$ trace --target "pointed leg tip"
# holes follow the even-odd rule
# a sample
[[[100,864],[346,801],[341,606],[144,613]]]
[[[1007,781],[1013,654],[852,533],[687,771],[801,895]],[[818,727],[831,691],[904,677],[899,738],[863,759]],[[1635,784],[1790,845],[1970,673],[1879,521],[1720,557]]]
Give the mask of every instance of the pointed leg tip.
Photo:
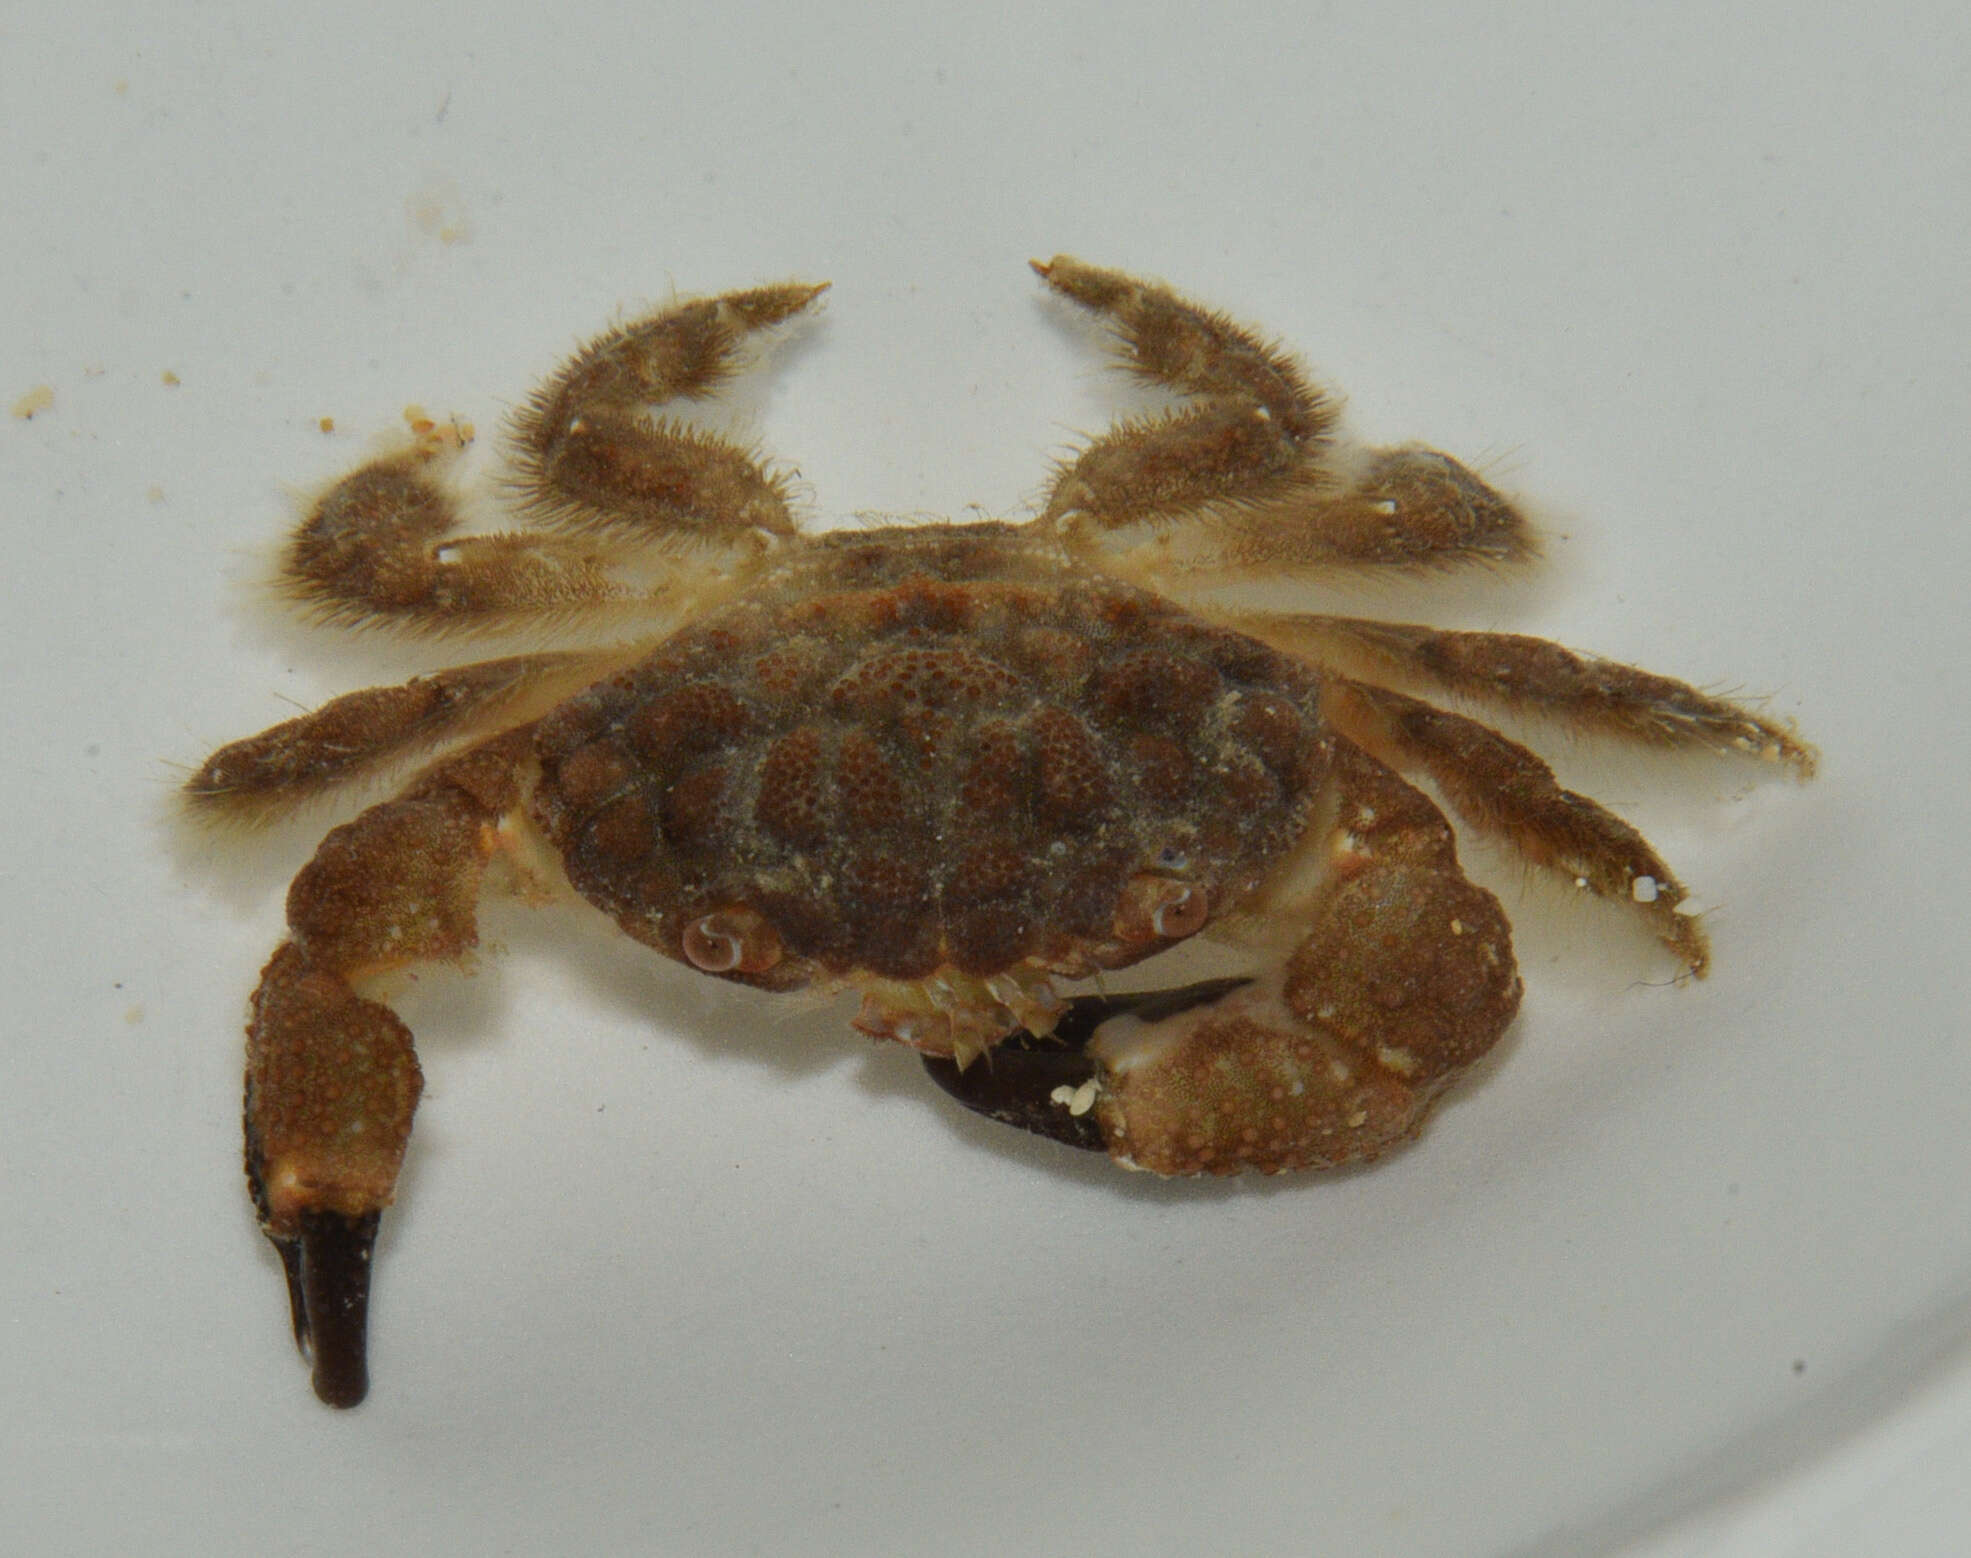
[[[367,1396],[369,1384],[365,1362],[358,1356],[352,1369],[334,1367],[325,1359],[318,1359],[312,1377],[314,1392],[321,1402],[340,1411],[358,1406]]]
[[[292,1329],[297,1349],[305,1359],[310,1353],[307,1305],[303,1280],[302,1251],[298,1239],[280,1237],[268,1232],[267,1237],[281,1258],[289,1298]]]
[[[295,1237],[270,1237],[280,1253],[287,1280],[296,1344],[311,1362],[314,1393],[327,1405],[345,1409],[361,1403],[368,1391],[366,1332],[372,1252],[381,1216],[375,1212],[353,1216],[321,1211],[302,1213]]]

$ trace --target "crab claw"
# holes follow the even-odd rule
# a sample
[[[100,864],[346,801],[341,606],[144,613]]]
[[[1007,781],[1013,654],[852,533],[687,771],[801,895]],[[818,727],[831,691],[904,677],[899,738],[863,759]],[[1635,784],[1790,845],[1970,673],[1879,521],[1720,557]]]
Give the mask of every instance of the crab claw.
[[[922,1064],[941,1088],[965,1106],[988,1117],[1086,1150],[1108,1150],[1096,1116],[1085,1101],[1093,1098],[1097,1064],[1084,1051],[1098,1027],[1115,1017],[1131,1015],[1149,1023],[1214,1002],[1250,980],[1233,976],[1173,989],[1111,996],[1071,997],[1051,1034],[1041,1038],[1023,1030],[1012,1034],[967,1066],[948,1058],[925,1055]]]
[[[298,1235],[289,1239],[268,1235],[281,1256],[288,1286],[296,1345],[312,1363],[312,1384],[318,1399],[331,1406],[345,1409],[361,1403],[368,1391],[366,1335],[372,1252],[380,1219],[378,1212],[349,1216],[325,1210],[301,1214]]]

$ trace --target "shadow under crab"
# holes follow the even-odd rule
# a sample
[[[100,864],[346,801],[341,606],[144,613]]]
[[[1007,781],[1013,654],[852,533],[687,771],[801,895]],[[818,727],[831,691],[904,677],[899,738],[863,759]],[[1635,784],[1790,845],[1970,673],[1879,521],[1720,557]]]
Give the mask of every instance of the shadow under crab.
[[[1515,742],[1398,686],[1527,709],[1633,740],[1743,754],[1810,773],[1813,753],[1787,728],[1687,685],[1527,637],[1214,606],[1208,592],[1228,581],[1523,558],[1530,536],[1515,507],[1450,457],[1425,448],[1349,449],[1335,441],[1336,409],[1283,351],[1162,287],[1063,257],[1034,267],[1050,288],[1107,319],[1126,364],[1184,398],[1168,415],[1119,423],[1065,464],[1034,520],[806,534],[794,522],[785,478],[731,443],[652,414],[717,389],[747,338],[812,306],[822,287],[786,283],[680,304],[597,337],[535,393],[512,429],[512,484],[526,528],[462,535],[441,439],[373,460],[324,492],[288,542],[284,584],[323,621],[460,634],[611,615],[626,626],[616,646],[494,659],[347,696],[213,755],[186,788],[197,812],[260,819],[350,780],[431,758],[401,792],[330,832],[288,892],[288,930],[251,1003],[245,1114],[248,1185],[288,1275],[294,1327],[324,1401],[350,1406],[366,1393],[365,1315],[376,1222],[391,1200],[422,1082],[409,1030],[374,990],[379,975],[471,952],[481,890],[560,878],[641,943],[710,975],[771,990],[845,987],[861,994],[858,1029],[917,1049],[941,1087],[978,1112],[1160,1174],[1267,1172],[1365,1162],[1416,1133],[1436,1099],[1498,1041],[1521,999],[1509,928],[1494,896],[1464,878],[1446,817],[1406,776],[1424,779],[1469,823],[1592,893],[1629,902],[1693,975],[1709,954],[1681,883],[1639,834]],[[1201,934],[1243,949],[1239,976],[1129,997],[1062,994],[1061,986],[1135,964]]]

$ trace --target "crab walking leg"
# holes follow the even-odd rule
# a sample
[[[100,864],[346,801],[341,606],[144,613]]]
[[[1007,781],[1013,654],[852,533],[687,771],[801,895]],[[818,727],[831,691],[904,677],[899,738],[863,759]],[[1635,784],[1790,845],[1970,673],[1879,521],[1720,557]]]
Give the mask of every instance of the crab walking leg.
[[[1295,358],[1246,329],[1159,286],[1062,256],[1033,267],[1059,293],[1114,320],[1121,354],[1134,372],[1189,396],[1195,404],[1167,417],[1119,422],[1058,472],[1042,521],[1060,526],[1086,551],[1128,551],[1146,538],[1128,532],[1147,524],[1158,541],[1155,566],[1241,575],[1291,568],[1515,560],[1533,551],[1529,527],[1513,505],[1450,456],[1419,447],[1374,449],[1342,462],[1328,444],[1338,414],[1331,400],[1308,382]],[[1179,542],[1167,533],[1187,521],[1205,521]]]
[[[1310,835],[1306,846],[1327,858],[1319,884],[1299,904],[1308,932],[1282,959],[1248,980],[1226,980],[1148,996],[1081,998],[1060,1022],[1060,1043],[1021,1039],[988,1054],[961,1077],[938,1075],[943,1086],[983,1113],[1080,1146],[1103,1148],[1121,1163],[1165,1175],[1272,1173],[1366,1161],[1415,1134],[1440,1093],[1493,1046],[1517,1012],[1521,989],[1505,919],[1495,898],[1461,875],[1450,825],[1423,795],[1345,740],[1335,750],[1338,802],[1332,824]]]
[[[552,653],[489,660],[417,677],[399,686],[367,689],[335,698],[320,708],[217,750],[182,788],[187,804],[200,819],[266,821],[316,796],[444,744],[543,713],[568,694],[597,680],[644,651],[634,650]]]
[[[1110,317],[1116,328],[1118,350],[1133,372],[1195,398],[1238,402],[1265,415],[1283,437],[1302,444],[1317,439],[1331,428],[1337,413],[1325,396],[1307,384],[1294,358],[1218,312],[1185,300],[1169,288],[1116,271],[1092,266],[1064,254],[1051,260],[1028,262],[1046,284],[1075,303]]]
[[[457,534],[458,505],[439,468],[447,456],[419,447],[370,462],[334,484],[316,501],[285,548],[278,579],[283,593],[327,624],[356,627],[384,625],[435,633],[504,627],[608,605],[629,605],[649,598],[649,589],[624,572],[622,555],[587,539],[521,533]]]
[[[1694,976],[1703,977],[1709,964],[1708,941],[1695,916],[1682,908],[1687,891],[1637,830],[1590,798],[1560,787],[1550,767],[1531,751],[1476,722],[1387,689],[1329,677],[1322,710],[1339,731],[1392,765],[1426,772],[1459,814],[1474,826],[1504,837],[1527,861],[1574,879],[1577,886],[1603,897],[1632,903]]]
[[[1148,520],[1170,520],[1211,504],[1248,503],[1319,490],[1325,480],[1313,457],[1337,417],[1330,400],[1307,383],[1294,359],[1227,318],[1183,299],[1167,288],[1062,255],[1032,267],[1053,290],[1114,321],[1119,353],[1133,372],[1191,397],[1193,406],[1159,419],[1122,422],[1097,439],[1059,473],[1042,516],[1045,523],[1075,522],[1102,532]]]
[[[1208,568],[1223,578],[1273,577],[1281,570],[1311,570],[1367,566],[1438,567],[1470,563],[1513,563],[1533,556],[1538,549],[1530,526],[1514,504],[1451,456],[1419,445],[1363,450],[1338,490],[1289,505],[1247,506],[1227,514],[1185,566]]]
[[[710,396],[732,373],[746,338],[806,310],[828,285],[786,283],[684,302],[595,337],[537,390],[513,421],[512,442],[517,485],[534,515],[572,529],[654,537],[737,537],[753,532],[784,536],[795,532],[785,476],[769,472],[750,454],[715,436],[650,418],[644,407]]]
[[[330,833],[288,892],[289,937],[266,966],[250,1007],[244,1113],[247,1177],[263,1230],[280,1252],[287,1275],[296,1339],[311,1359],[316,1393],[331,1406],[354,1406],[367,1392],[366,1322],[371,1252],[381,1211],[390,1203],[422,1084],[409,1030],[386,1006],[358,992],[365,977],[408,964],[462,959],[477,942],[475,907],[487,861],[501,846],[500,824],[520,802],[519,777],[530,730],[505,734],[437,767],[406,791]]]
[[[1663,746],[1739,752],[1766,762],[1789,764],[1802,780],[1813,776],[1818,754],[1790,726],[1764,718],[1735,703],[1674,680],[1624,664],[1581,654],[1543,639],[1515,634],[1442,630],[1426,626],[1329,616],[1266,614],[1240,624],[1270,642],[1376,681],[1391,676],[1418,680],[1445,691],[1558,718],[1572,726]]]
[[[610,605],[632,605],[664,596],[637,568],[639,549],[654,541],[684,538],[742,543],[758,553],[767,537],[793,534],[785,477],[769,473],[750,455],[714,436],[654,422],[640,408],[651,403],[708,395],[722,382],[744,337],[806,308],[826,287],[788,283],[687,303],[600,336],[572,358],[521,410],[512,429],[513,482],[532,514],[578,534],[456,534],[458,508],[442,470],[451,452],[431,441],[368,463],[330,487],[311,509],[287,547],[280,580],[286,593],[330,623],[358,626],[383,623],[436,632],[495,627]]]

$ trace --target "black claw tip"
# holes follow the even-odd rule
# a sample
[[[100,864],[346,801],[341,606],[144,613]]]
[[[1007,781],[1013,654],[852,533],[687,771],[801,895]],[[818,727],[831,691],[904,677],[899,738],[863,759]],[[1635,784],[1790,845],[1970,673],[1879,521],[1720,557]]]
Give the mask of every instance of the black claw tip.
[[[332,1212],[302,1213],[298,1237],[272,1240],[281,1255],[287,1279],[296,1343],[312,1363],[312,1384],[320,1401],[339,1408],[353,1407],[363,1400],[368,1390],[366,1334],[372,1251],[381,1216],[374,1212],[351,1217]]]
[[[1084,1150],[1108,1150],[1094,1111],[1084,1107],[1081,1113],[1056,1098],[1061,1089],[1076,1090],[1096,1076],[1096,1063],[1083,1053],[1098,1026],[1114,1017],[1130,1015],[1151,1023],[1215,1001],[1250,980],[1235,977],[1207,981],[1173,990],[1072,998],[1050,1035],[1040,1038],[1024,1031],[1015,1033],[964,1068],[951,1059],[924,1056],[922,1064],[941,1088],[965,1106],[991,1118]]]
[[[1132,1016],[1143,1022],[1157,1022],[1215,1002],[1231,992],[1252,982],[1248,976],[1232,976],[1198,982],[1182,987],[1109,996],[1079,996],[1071,999],[1052,1036],[1078,1049],[1086,1045],[1100,1025],[1116,1017]]]
[[[291,1310],[291,1319],[296,1346],[305,1359],[309,1352],[308,1318],[302,1271],[302,1252],[298,1240],[267,1235],[282,1260]]]
[[[952,1059],[923,1056],[924,1067],[941,1088],[968,1108],[1004,1123],[1083,1149],[1105,1150],[1105,1143],[1092,1111],[1077,1115],[1052,1098],[1059,1088],[1077,1089],[1095,1075],[1095,1063],[1076,1048],[1021,1032],[1013,1035],[963,1069]]]

